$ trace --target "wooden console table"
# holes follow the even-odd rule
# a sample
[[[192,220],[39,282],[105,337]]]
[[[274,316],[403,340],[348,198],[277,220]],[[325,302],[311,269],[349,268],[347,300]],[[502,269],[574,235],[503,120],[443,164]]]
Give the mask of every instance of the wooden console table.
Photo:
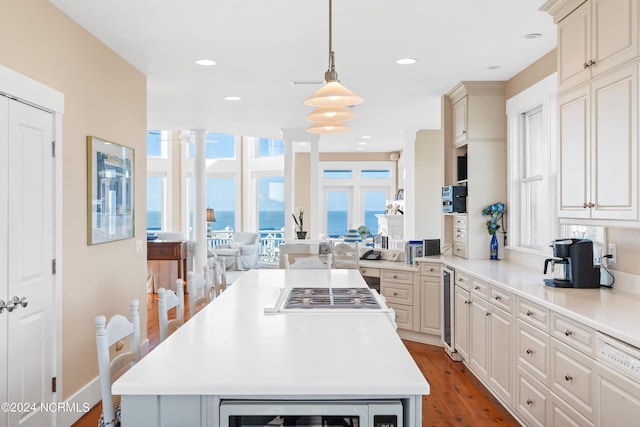
[[[154,241],[147,241],[147,260],[164,260],[171,261],[173,260],[178,262],[178,276],[184,281],[186,279],[187,261],[187,241],[156,240]]]

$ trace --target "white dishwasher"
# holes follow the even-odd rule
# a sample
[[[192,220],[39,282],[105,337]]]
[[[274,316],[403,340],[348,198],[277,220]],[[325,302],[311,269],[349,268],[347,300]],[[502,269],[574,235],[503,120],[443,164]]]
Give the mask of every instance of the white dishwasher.
[[[596,382],[595,387],[597,408],[595,412],[597,417],[596,426],[624,426],[637,425],[640,418],[640,349],[598,332],[596,336]]]

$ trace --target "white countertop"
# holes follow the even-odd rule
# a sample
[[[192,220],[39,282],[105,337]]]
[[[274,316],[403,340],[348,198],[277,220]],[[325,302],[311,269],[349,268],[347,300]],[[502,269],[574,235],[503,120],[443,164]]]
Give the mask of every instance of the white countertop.
[[[417,262],[440,262],[451,267],[455,270],[470,274],[513,293],[519,295],[559,313],[636,347],[640,348],[640,296],[617,290],[604,288],[594,289],[555,288],[544,285],[542,268],[531,268],[505,261],[471,260],[453,256],[443,255],[439,256],[422,258]]]
[[[112,385],[113,394],[127,395],[218,395],[224,397],[262,396],[266,397],[301,396],[404,396],[429,394],[429,385],[396,333],[385,313],[376,312],[320,313],[292,313],[264,314],[264,307],[274,307],[280,289],[297,286],[314,287],[355,287],[367,286],[357,270],[264,270],[249,271],[217,298],[146,356]]]

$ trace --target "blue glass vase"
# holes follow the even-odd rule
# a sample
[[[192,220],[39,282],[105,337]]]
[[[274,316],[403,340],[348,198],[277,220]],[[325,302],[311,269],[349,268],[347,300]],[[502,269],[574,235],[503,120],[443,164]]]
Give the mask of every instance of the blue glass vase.
[[[490,244],[490,259],[495,260],[499,259],[498,258],[498,242],[495,232],[492,236]]]

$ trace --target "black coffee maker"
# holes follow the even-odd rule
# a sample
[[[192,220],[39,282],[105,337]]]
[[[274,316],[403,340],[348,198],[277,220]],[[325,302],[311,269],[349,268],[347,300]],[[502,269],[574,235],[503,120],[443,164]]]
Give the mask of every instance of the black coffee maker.
[[[600,288],[600,266],[593,265],[593,241],[585,239],[559,239],[552,242],[553,252],[554,258],[546,259],[544,271],[546,275],[548,265],[552,264],[552,278],[548,279],[544,279],[544,283],[549,286],[563,288]]]

